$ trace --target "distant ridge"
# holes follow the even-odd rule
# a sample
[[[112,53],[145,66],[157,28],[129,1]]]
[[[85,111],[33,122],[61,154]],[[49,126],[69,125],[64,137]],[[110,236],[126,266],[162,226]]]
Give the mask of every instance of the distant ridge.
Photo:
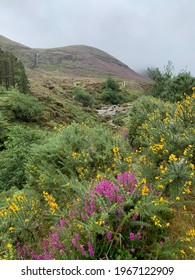
[[[107,53],[94,47],[82,45],[77,45],[55,48],[46,49],[36,48],[31,48],[21,44],[13,41],[1,35],[0,36],[0,49],[10,51],[24,63],[25,67],[33,69],[42,70],[51,72],[55,72],[57,74],[65,76],[82,77],[106,77],[111,76],[125,79],[130,80],[145,80],[146,78],[140,75],[123,63],[114,57]]]

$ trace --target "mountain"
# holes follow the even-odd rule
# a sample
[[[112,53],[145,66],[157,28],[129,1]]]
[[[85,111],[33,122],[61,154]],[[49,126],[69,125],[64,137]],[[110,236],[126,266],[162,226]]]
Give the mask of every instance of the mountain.
[[[56,74],[61,75],[68,77],[105,77],[112,76],[124,79],[133,80],[145,80],[145,78],[140,75],[123,63],[114,57],[107,53],[103,51],[93,47],[82,45],[77,45],[55,48],[46,49],[36,48],[31,48],[21,44],[13,41],[5,37],[0,35],[0,48],[3,50],[11,51],[17,58],[23,62],[26,68],[55,72]]]

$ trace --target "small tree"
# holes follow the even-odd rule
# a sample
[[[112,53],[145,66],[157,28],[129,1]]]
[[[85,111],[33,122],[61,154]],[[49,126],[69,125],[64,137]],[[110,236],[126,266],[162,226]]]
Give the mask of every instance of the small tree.
[[[167,101],[169,101],[173,102],[181,100],[185,93],[189,95],[193,94],[192,93],[192,87],[195,86],[195,78],[191,76],[190,72],[182,71],[177,75],[175,77],[173,74],[173,66],[171,62],[169,62],[167,66],[165,68],[164,72],[160,72],[159,68],[153,69],[148,68],[149,77],[155,82],[153,89],[153,92],[152,92],[155,97],[159,97]]]
[[[118,82],[112,78],[110,76],[105,82],[104,87],[107,89],[112,89],[114,91],[119,91],[120,86]]]
[[[92,107],[94,102],[93,96],[88,92],[86,91],[82,88],[78,88],[74,93],[74,96],[75,100],[79,101],[77,102],[83,103],[81,104],[85,107]]]
[[[124,102],[125,102],[125,100],[124,96],[120,94],[120,87],[119,83],[115,80],[113,78],[109,77],[105,82],[104,85],[104,89],[102,93],[102,98],[105,103],[112,104],[120,104]]]
[[[192,89],[195,85],[195,78],[191,76],[192,75],[188,72],[182,71],[184,72],[181,72],[176,76],[171,79],[166,85],[164,90],[162,93],[162,95],[163,99],[168,100],[172,102],[176,101],[180,101],[184,95],[185,94],[189,95],[191,96],[193,91]]]

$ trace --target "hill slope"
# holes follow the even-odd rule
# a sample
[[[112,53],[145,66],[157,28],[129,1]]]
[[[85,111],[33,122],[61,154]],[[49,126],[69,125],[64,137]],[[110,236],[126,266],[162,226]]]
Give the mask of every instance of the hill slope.
[[[34,49],[15,42],[6,38],[6,37],[0,35],[0,47],[3,50],[9,50],[24,63],[27,68],[37,69],[54,72],[54,71],[58,74],[62,74],[67,77],[71,76],[82,77],[101,77],[114,76],[119,77],[124,79],[135,80],[144,80],[146,79],[131,69],[126,65],[114,57],[105,52],[100,50],[96,48],[83,45],[78,45],[47,49]]]

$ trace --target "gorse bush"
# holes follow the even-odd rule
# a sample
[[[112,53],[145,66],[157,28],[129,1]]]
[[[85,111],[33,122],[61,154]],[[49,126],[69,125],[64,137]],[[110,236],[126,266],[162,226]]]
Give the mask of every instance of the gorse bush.
[[[140,129],[145,122],[149,120],[149,117],[151,113],[159,111],[161,115],[161,120],[165,117],[167,110],[172,110],[173,105],[167,102],[167,103],[164,102],[154,97],[150,96],[144,96],[139,98],[134,102],[133,102],[128,112],[127,123],[129,130],[129,136],[131,143],[134,141],[138,147],[139,143],[139,137],[141,133]]]
[[[194,123],[195,115],[195,93],[191,96],[186,96],[186,98],[176,104],[170,110],[170,104],[165,104],[161,106],[162,101],[159,100],[159,106],[148,114],[146,119],[142,121],[136,129],[136,137],[134,138],[139,148],[136,155],[135,160],[141,161],[140,168],[141,166],[141,174],[164,190],[170,197],[180,199],[180,195],[194,192],[191,188],[194,183],[194,168],[195,160],[194,155],[195,127]],[[129,133],[131,134],[131,123]],[[164,111],[166,107],[168,111]]]
[[[129,165],[128,160],[121,161],[122,158],[127,159],[129,147],[127,141],[118,139],[112,136],[111,132],[104,127],[97,125],[93,127],[89,127],[85,124],[78,124],[74,123],[66,127],[62,127],[58,133],[53,135],[41,145],[33,147],[27,166],[28,178],[29,178],[28,183],[33,187],[41,189],[46,185],[50,191],[60,189],[67,184],[69,185],[72,178],[76,178],[79,180],[88,180],[92,177],[100,176],[105,173],[109,172],[109,170],[121,170],[125,168],[127,169]],[[117,145],[116,149],[112,152],[116,145]]]
[[[26,121],[36,121],[40,120],[43,115],[44,107],[42,103],[37,98],[30,95],[24,94],[15,91],[11,91],[9,95],[8,107],[12,112],[14,116],[15,119],[18,119]]]
[[[27,162],[28,157],[30,153],[31,146],[36,143],[40,143],[44,137],[44,132],[38,130],[25,127],[20,125],[17,125],[9,128],[9,132],[7,135],[7,139],[4,143],[4,148],[2,152],[1,150],[0,157],[0,167],[1,165],[0,174],[0,190],[7,190],[14,186],[20,188],[22,188],[26,181],[25,167],[25,163]]]
[[[32,96],[28,94],[21,93],[15,90],[16,89],[12,89],[8,91],[3,90],[2,94],[0,97],[0,107],[5,116],[9,119],[13,120],[20,120],[30,122],[41,120],[42,117],[44,112],[44,106],[41,101],[39,101],[37,97]]]

